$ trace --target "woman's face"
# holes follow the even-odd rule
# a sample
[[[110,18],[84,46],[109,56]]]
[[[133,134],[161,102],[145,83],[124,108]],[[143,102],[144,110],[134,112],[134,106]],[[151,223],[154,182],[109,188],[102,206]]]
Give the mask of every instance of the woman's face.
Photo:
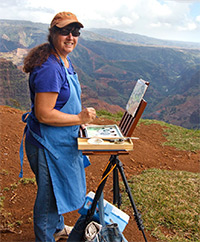
[[[67,26],[63,28],[62,28],[60,32],[57,33],[55,38],[54,39],[54,46],[60,55],[62,55],[67,56],[70,52],[74,51],[73,50],[76,46],[78,42],[79,30],[80,29],[76,29],[73,27]]]

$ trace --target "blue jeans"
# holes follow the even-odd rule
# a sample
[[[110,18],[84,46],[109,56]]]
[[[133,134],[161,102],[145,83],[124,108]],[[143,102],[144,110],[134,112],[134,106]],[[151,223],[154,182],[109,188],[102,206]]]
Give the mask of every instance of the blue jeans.
[[[27,157],[29,161],[31,168],[35,175],[38,188],[37,191],[37,196],[35,201],[34,210],[34,223],[35,241],[40,242],[53,242],[55,241],[53,236],[55,232],[61,231],[64,227],[64,220],[63,216],[58,214],[55,196],[54,195],[52,184],[47,163],[44,152],[44,150],[33,145],[27,141],[25,141],[25,146]]]

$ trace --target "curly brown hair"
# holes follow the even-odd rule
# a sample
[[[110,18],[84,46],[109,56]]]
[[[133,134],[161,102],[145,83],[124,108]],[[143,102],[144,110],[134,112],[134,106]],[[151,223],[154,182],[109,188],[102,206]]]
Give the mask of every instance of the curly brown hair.
[[[40,66],[47,60],[50,55],[50,54],[54,54],[56,57],[57,55],[53,47],[53,41],[56,36],[58,32],[58,30],[56,26],[54,27],[49,29],[48,42],[37,46],[30,50],[30,51],[26,57],[24,58],[24,62],[23,71],[26,73],[32,72],[33,70],[36,66]]]

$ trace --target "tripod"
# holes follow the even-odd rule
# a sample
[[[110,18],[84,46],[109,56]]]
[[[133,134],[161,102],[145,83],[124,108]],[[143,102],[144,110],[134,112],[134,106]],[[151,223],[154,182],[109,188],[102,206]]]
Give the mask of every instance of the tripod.
[[[141,214],[138,211],[135,204],[131,191],[124,173],[123,166],[122,162],[118,159],[118,155],[111,155],[109,162],[104,172],[102,178],[103,176],[102,188],[100,192],[101,193],[106,182],[108,176],[111,170],[111,169],[113,165],[113,203],[116,204],[117,202],[119,208],[121,204],[121,196],[119,190],[119,178],[118,171],[120,172],[123,182],[125,186],[126,191],[129,197],[132,207],[134,211],[134,217],[138,227],[141,232],[142,232],[145,242],[147,242],[147,239],[145,235],[144,230],[143,222],[141,218]]]

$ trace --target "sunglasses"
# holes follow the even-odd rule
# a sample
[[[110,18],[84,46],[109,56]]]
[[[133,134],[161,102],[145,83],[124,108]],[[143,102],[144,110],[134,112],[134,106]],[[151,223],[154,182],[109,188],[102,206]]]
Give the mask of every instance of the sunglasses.
[[[71,32],[72,36],[76,37],[80,36],[80,28],[74,27],[70,28],[62,28],[59,30],[59,34],[65,36],[69,35]]]

